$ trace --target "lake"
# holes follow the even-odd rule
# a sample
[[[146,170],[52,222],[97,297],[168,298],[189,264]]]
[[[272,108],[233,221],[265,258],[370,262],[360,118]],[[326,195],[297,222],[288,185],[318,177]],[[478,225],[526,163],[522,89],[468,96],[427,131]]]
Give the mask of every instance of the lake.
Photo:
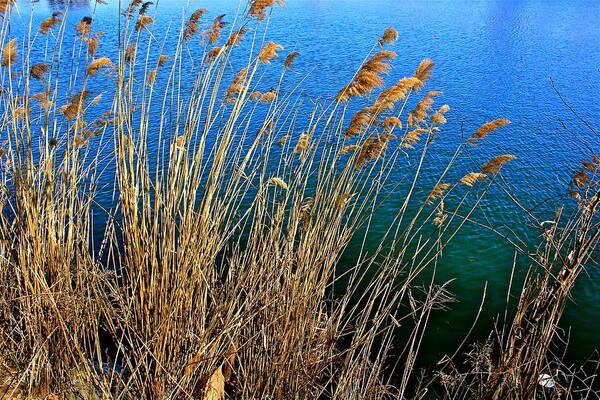
[[[439,160],[431,160],[431,174],[440,168],[456,146],[484,122],[501,117],[511,120],[512,124],[495,132],[480,146],[473,150],[469,162],[458,166],[455,176],[474,170],[482,162],[496,155],[510,153],[519,157],[502,171],[511,193],[542,220],[551,218],[557,206],[564,202],[571,171],[592,154],[600,154],[599,139],[581,122],[580,117],[598,128],[600,81],[600,2],[593,0],[368,0],[287,0],[287,7],[275,7],[269,25],[268,39],[301,53],[294,65],[295,82],[303,81],[296,95],[303,107],[311,108],[313,101],[330,99],[350,80],[385,28],[394,27],[401,35],[392,48],[398,55],[386,80],[388,84],[411,74],[422,58],[432,58],[436,63],[428,89],[444,91],[442,101],[453,108],[447,115],[449,121],[437,142]],[[476,226],[466,225],[447,250],[436,274],[437,282],[454,279],[449,288],[459,301],[451,305],[452,311],[434,313],[423,348],[426,362],[435,361],[459,343],[473,324],[487,282],[487,293],[482,314],[474,331],[474,338],[484,338],[496,316],[503,314],[515,251],[499,237]],[[570,328],[569,360],[582,361],[600,346],[600,270],[593,264],[580,279],[562,322],[564,328]],[[539,238],[539,231],[502,190],[492,189],[474,217],[533,246]],[[172,32],[178,29],[184,15],[182,8],[187,7],[186,17],[199,6],[209,9],[207,20],[226,13],[229,21],[240,7],[237,1],[210,0],[186,2],[162,0],[148,12],[158,21],[153,28],[157,44],[164,45],[166,52],[173,43]],[[82,1],[73,2],[67,18],[74,23],[86,16],[94,16],[94,31],[105,31],[99,53],[109,55],[116,39],[114,32],[119,3],[109,0],[108,6]],[[64,1],[50,1],[34,3],[34,27],[54,10],[65,10]],[[394,198],[375,217],[373,229],[383,229],[388,217],[401,204],[402,198]],[[12,16],[14,36],[23,33],[29,17],[29,5],[20,2],[20,14]],[[111,190],[105,189],[97,197],[103,206],[110,206]],[[516,285],[528,266],[519,264]],[[103,91],[102,83],[99,79],[91,90]],[[571,113],[556,92],[579,114]],[[107,170],[105,183],[110,184],[113,175]],[[354,100],[351,109],[356,110],[362,103]],[[352,259],[352,247],[345,257]]]

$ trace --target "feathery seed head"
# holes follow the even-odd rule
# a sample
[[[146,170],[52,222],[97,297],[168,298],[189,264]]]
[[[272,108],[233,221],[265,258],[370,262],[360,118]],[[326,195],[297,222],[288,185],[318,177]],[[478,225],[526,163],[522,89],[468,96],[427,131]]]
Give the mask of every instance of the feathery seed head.
[[[57,24],[61,23],[63,20],[57,16],[62,15],[62,13],[60,14],[55,16],[54,14],[50,17],[46,19],[40,24],[40,29],[39,27],[38,31],[40,34],[47,35],[53,27]]]
[[[517,157],[509,153],[504,155],[498,156],[489,161],[485,163],[480,167],[481,171],[485,174],[498,174],[505,163],[516,158]]]
[[[251,17],[255,17],[259,20],[262,20],[266,18],[266,8],[271,7],[275,4],[277,4],[283,7],[285,5],[284,1],[280,0],[250,0],[250,7],[248,13]]]
[[[452,185],[448,183],[440,183],[435,186],[434,187],[428,196],[426,201],[429,203],[432,203],[432,201],[437,199],[441,197]]]
[[[379,46],[383,47],[384,43],[391,44],[396,40],[397,40],[399,36],[397,31],[393,28],[389,27],[385,29],[383,34],[381,38],[380,38],[378,42]]]
[[[166,60],[170,59],[170,56],[164,55],[160,55],[158,59],[157,65],[158,67],[162,67],[164,64]]]
[[[151,17],[146,15],[140,15],[137,20],[135,27],[135,30],[139,32],[143,29],[147,28],[148,23],[149,24],[153,24],[155,20]]]
[[[287,68],[291,68],[292,65],[296,57],[299,56],[300,53],[296,51],[294,51],[287,55],[284,65]]]
[[[91,17],[87,16],[82,18],[82,19],[77,25],[75,29],[76,31],[80,36],[80,37],[84,37],[90,35],[92,31],[91,25],[92,25],[93,20]]]
[[[477,172],[472,172],[462,177],[458,182],[458,184],[462,184],[468,186],[473,186],[476,182],[484,180],[487,176],[485,173]]]
[[[215,18],[212,23],[210,29],[206,33],[209,43],[213,44],[217,43],[220,37],[222,29],[230,23],[223,21],[225,14],[224,14]]]
[[[431,70],[435,64],[431,59],[424,59],[418,66],[413,76],[418,79],[419,82],[414,84],[412,88],[414,90],[418,90],[425,85],[426,80],[431,77]]]
[[[383,79],[380,74],[388,72],[390,67],[389,60],[390,60],[398,55],[394,52],[382,50],[377,53],[371,58],[363,64],[355,76],[352,82],[338,92],[336,99],[339,102],[348,101],[352,97],[356,97],[365,95],[369,93],[375,88],[383,86]]]
[[[2,60],[1,65],[6,67],[11,65],[15,63],[18,52],[17,49],[17,38],[10,40],[8,44],[4,47],[2,55]]]
[[[269,42],[261,49],[258,56],[258,60],[262,63],[269,64],[271,59],[278,56],[277,51],[283,49],[283,46],[280,45],[273,42]]]
[[[473,145],[476,145],[476,142],[483,139],[491,132],[503,126],[505,126],[511,123],[508,119],[500,118],[489,122],[487,122],[484,124],[474,132],[472,136],[468,140],[468,142]]]
[[[111,60],[107,57],[99,57],[101,58],[94,59],[90,64],[87,69],[87,74],[91,76],[92,76],[96,75],[99,70],[104,67],[109,67],[113,66],[113,64]]]
[[[34,78],[40,80],[44,78],[45,73],[49,71],[51,69],[49,65],[41,63],[37,64],[33,64],[30,69],[30,75]]]

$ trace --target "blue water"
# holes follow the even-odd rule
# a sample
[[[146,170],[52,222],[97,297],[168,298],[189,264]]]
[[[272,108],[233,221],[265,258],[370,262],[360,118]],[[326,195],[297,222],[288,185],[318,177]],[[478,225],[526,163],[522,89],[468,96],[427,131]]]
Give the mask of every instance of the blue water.
[[[444,91],[441,101],[453,107],[447,115],[449,122],[435,144],[437,156],[429,160],[431,173],[442,167],[455,146],[484,122],[500,117],[509,118],[512,124],[495,132],[451,173],[454,178],[475,170],[478,164],[496,155],[510,153],[519,157],[502,171],[512,194],[521,200],[526,208],[534,208],[539,220],[550,219],[555,208],[566,199],[554,197],[565,192],[571,170],[593,153],[600,154],[599,141],[560,100],[551,82],[580,116],[598,128],[600,81],[600,2],[592,0],[481,0],[477,1],[455,0],[289,0],[286,8],[276,7],[269,22],[268,38],[284,46],[286,51],[300,51],[294,67],[295,82],[304,79],[298,94],[304,108],[311,106],[313,100],[330,99],[347,83],[386,27],[391,26],[398,30],[400,38],[392,49],[399,54],[386,82],[391,84],[402,77],[411,75],[419,61],[427,57],[437,62],[427,88]],[[454,279],[449,288],[458,298],[451,311],[434,313],[424,345],[427,360],[435,361],[456,346],[471,327],[487,284],[483,312],[474,332],[474,339],[486,336],[496,316],[503,316],[514,253],[510,246],[493,234],[480,228],[467,225],[446,251],[443,261],[437,268],[436,282]],[[582,360],[599,347],[600,273],[594,265],[580,279],[562,322],[563,328],[571,328],[569,359]],[[536,243],[539,232],[501,190],[493,188],[475,218],[523,240],[530,245]],[[88,15],[94,15],[94,31],[106,31],[98,54],[110,56],[116,39],[114,22],[118,12],[117,4],[97,5],[93,2],[72,4],[69,19],[75,22]],[[165,54],[174,42],[171,33],[179,27],[186,2],[162,0],[148,12],[158,20],[154,27],[155,46],[165,46]],[[191,2],[185,16],[198,7],[209,8],[208,19],[223,14],[234,15],[239,6],[237,1],[212,0]],[[35,3],[34,25],[45,18],[51,11],[64,9],[64,3],[57,1]],[[374,221],[373,229],[382,229],[403,198],[391,199]],[[19,21],[27,23],[28,7],[21,3],[21,14],[13,16],[16,33]],[[110,203],[110,191],[100,193],[100,202]],[[529,264],[519,264],[516,277],[522,276]],[[104,89],[100,78],[91,89],[99,92]],[[360,101],[352,101],[351,110],[360,107]],[[108,184],[113,177],[109,172],[105,180]]]

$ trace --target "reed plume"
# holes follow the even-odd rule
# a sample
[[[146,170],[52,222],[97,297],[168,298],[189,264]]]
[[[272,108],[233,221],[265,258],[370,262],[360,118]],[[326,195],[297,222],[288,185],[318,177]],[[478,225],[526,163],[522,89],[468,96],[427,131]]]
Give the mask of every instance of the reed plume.
[[[432,203],[434,199],[435,200],[441,197],[452,185],[449,183],[439,183],[438,185],[437,183],[429,194],[426,201],[429,203]]]
[[[458,184],[462,184],[470,187],[474,185],[476,182],[484,180],[487,176],[486,173],[476,172],[472,172],[462,177],[458,182]]]
[[[352,97],[358,97],[370,93],[374,88],[383,86],[383,79],[380,74],[388,72],[390,68],[389,61],[398,55],[394,52],[382,50],[377,53],[370,59],[362,65],[351,83],[339,91],[335,99],[339,102],[348,101]]]
[[[79,135],[75,135],[73,139],[73,145],[76,147],[81,147],[85,145],[87,141],[86,140],[85,138]]]
[[[4,14],[10,11],[10,9],[12,5],[16,0],[0,0],[0,14]]]
[[[207,61],[208,62],[212,62],[221,54],[225,47],[223,46],[215,46],[208,52],[206,57]]]
[[[293,51],[286,57],[284,65],[287,68],[291,68],[292,65],[294,61],[300,54],[299,52],[295,51]]]
[[[480,168],[483,173],[488,174],[498,174],[505,163],[516,158],[517,157],[509,153],[504,155],[498,156],[487,162],[483,164]]]
[[[150,85],[153,85],[155,81],[158,70],[154,69],[149,71],[147,80]]]
[[[401,147],[406,148],[414,148],[414,144],[415,144],[420,141],[421,135],[428,132],[428,130],[423,128],[415,128],[415,129],[408,131],[402,139],[401,143]]]
[[[38,105],[39,108],[42,109],[48,109],[54,105],[54,102],[51,101],[46,99],[47,100],[42,100]]]
[[[373,72],[377,74],[387,73],[391,67],[389,61],[394,58],[397,57],[397,53],[390,51],[386,50],[382,50],[377,53],[371,58],[364,63],[361,69]]]
[[[113,66],[113,64],[111,60],[107,57],[99,57],[101,58],[94,59],[89,65],[86,71],[88,75],[93,76],[97,74],[101,68],[105,67],[109,67]]]
[[[431,70],[435,64],[431,59],[424,59],[418,66],[413,76],[415,78],[419,80],[415,83],[412,88],[414,90],[418,90],[425,85],[426,80],[431,77]]]
[[[125,11],[124,10],[123,15],[129,19],[133,17],[136,12],[138,7],[142,5],[143,1],[144,0],[132,0]]]
[[[158,67],[160,67],[164,66],[165,62],[170,59],[170,56],[164,55],[161,54],[158,59],[157,64]]]
[[[233,47],[237,46],[244,37],[250,30],[250,28],[243,27],[238,30],[230,35],[225,44],[225,46],[229,47]]]
[[[195,10],[186,22],[184,30],[183,35],[184,40],[188,41],[195,35],[200,32],[199,25],[201,19],[204,14],[209,11],[205,8],[202,8]]]
[[[387,117],[380,122],[380,126],[384,129],[388,130],[392,130],[396,128],[401,129],[402,127],[402,123],[399,118],[398,118],[394,116],[389,116],[391,117]]]
[[[145,15],[147,12],[149,7],[154,4],[152,1],[145,1],[140,8],[139,13],[139,15]]]
[[[378,135],[373,133],[366,139],[361,146],[360,151],[358,155],[355,160],[354,165],[356,169],[362,168],[366,163],[370,161],[378,158],[382,155],[388,144],[390,140],[396,138],[396,136],[392,134],[386,134]]]
[[[249,67],[245,67],[237,73],[231,84],[229,86],[225,94],[226,96],[225,102],[231,102],[235,101],[235,96],[241,93],[243,89],[243,82],[246,80],[249,69]]]
[[[105,33],[101,31],[93,35],[79,38],[84,42],[85,42],[90,56],[94,56],[99,46],[99,37]]]
[[[416,127],[425,122],[425,118],[428,117],[428,111],[431,110],[432,106],[434,102],[433,96],[438,95],[440,92],[428,92],[415,106],[415,108],[409,112],[407,122],[409,126]]]
[[[78,33],[80,37],[84,37],[90,35],[92,31],[92,27],[91,27],[93,20],[91,17],[87,16],[83,17],[81,21],[76,25],[75,29],[77,33]]]
[[[143,29],[147,28],[148,23],[149,24],[153,24],[155,20],[151,17],[146,15],[140,15],[137,20],[136,24],[135,25],[135,30],[139,32]]]
[[[37,93],[31,96],[30,99],[33,100],[46,100],[48,97],[50,93],[50,91],[44,91],[46,92]]]
[[[37,63],[39,64],[33,64],[30,69],[30,75],[34,78],[40,80],[44,78],[46,72],[50,71],[51,67],[49,65],[41,63]]]
[[[268,64],[270,63],[270,60],[278,56],[277,51],[283,49],[283,46],[280,45],[273,42],[269,42],[259,51],[258,59],[261,63]]]
[[[445,114],[450,110],[450,106],[446,105],[442,105],[430,118],[430,122],[435,125],[442,125],[446,123],[447,121]]]
[[[6,67],[11,65],[15,63],[18,52],[17,47],[17,38],[10,40],[3,50],[2,57],[2,61],[1,65]]]
[[[67,120],[73,119],[78,117],[85,107],[85,104],[91,92],[87,91],[80,91],[74,95],[70,98],[68,104],[59,108],[59,112],[63,114]]]
[[[572,181],[577,187],[582,188],[587,186],[591,181],[591,180],[588,174],[584,171],[580,170],[576,170],[573,176]]]
[[[262,127],[257,131],[257,135],[271,135],[269,134],[273,133],[274,123],[273,121],[269,121],[269,122],[264,123]]]
[[[58,17],[63,16],[61,12],[54,12],[51,17],[48,18],[43,21],[40,25],[38,32],[44,35],[46,35],[49,33],[53,26],[62,22],[63,20]]]
[[[270,183],[280,187],[284,189],[284,190],[288,190],[289,188],[287,184],[283,179],[277,177],[273,177],[268,180],[269,184]]]
[[[385,29],[383,34],[381,38],[379,39],[378,43],[380,47],[384,47],[384,43],[390,44],[393,44],[395,40],[399,38],[398,32],[393,28],[389,27]]]
[[[307,149],[310,143],[310,135],[306,133],[302,133],[299,137],[298,141],[295,147],[294,148],[294,153],[300,153]]]
[[[420,82],[418,78],[412,77],[403,78],[395,84],[381,92],[378,96],[375,103],[382,107],[391,108],[395,102],[406,98],[408,93],[414,86]]]
[[[287,140],[291,136],[287,135],[285,135],[283,136],[277,140],[277,145],[282,146],[284,145]]]
[[[448,214],[444,212],[444,206],[445,204],[443,200],[441,200],[436,208],[436,215],[433,221],[434,225],[438,226],[438,227],[442,225],[446,220],[448,216]]]
[[[596,173],[598,170],[598,161],[600,160],[596,160],[594,161],[584,161],[581,163],[583,167],[592,173]]]
[[[338,153],[339,156],[341,156],[350,152],[352,152],[360,148],[360,146],[355,144],[351,144],[353,145],[346,145],[342,147]]]
[[[259,98],[259,101],[263,103],[268,103],[276,99],[277,95],[277,91],[274,89],[270,90],[270,91],[262,93]]]
[[[500,118],[495,120],[487,122],[477,129],[473,134],[468,140],[470,144],[474,145],[478,144],[476,142],[483,139],[491,132],[499,128],[507,125],[512,122],[505,118]]]
[[[101,92],[100,94],[94,97],[90,103],[90,105],[96,105],[100,104],[101,101],[103,97],[103,95]]]
[[[209,43],[214,44],[219,40],[222,29],[230,23],[223,21],[225,14],[224,14],[215,18],[212,23],[210,28],[206,34],[208,38]]]
[[[251,0],[249,9],[248,14],[253,17],[258,18],[256,19],[262,20],[266,18],[266,9],[273,6],[273,5],[277,4],[281,6],[285,6],[284,1],[280,0]]]
[[[130,62],[134,61],[135,54],[136,50],[136,46],[134,43],[130,43],[132,44],[129,44],[124,53],[124,61],[126,62]]]
[[[364,129],[376,123],[377,117],[378,116],[377,109],[371,106],[372,107],[366,107],[358,111],[352,116],[350,124],[345,132],[345,137],[349,138],[359,133]]]

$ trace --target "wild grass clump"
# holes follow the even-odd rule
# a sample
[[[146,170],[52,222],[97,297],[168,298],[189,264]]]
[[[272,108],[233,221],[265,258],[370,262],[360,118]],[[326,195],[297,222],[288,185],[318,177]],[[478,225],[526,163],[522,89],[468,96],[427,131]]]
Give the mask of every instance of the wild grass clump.
[[[426,196],[418,196],[426,161],[450,111],[449,105],[433,106],[441,92],[419,93],[430,78],[434,62],[426,58],[412,74],[367,100],[371,104],[347,119],[348,102],[383,87],[396,53],[385,49],[372,54],[332,102],[321,103],[301,119],[284,82],[298,52],[288,52],[281,44],[265,40],[264,20],[276,1],[251,1],[246,14],[229,23],[224,16],[199,8],[182,21],[176,46],[168,51],[153,33],[156,15],[153,3],[133,0],[121,14],[118,51],[95,27],[89,16],[72,28],[60,14],[49,16],[40,27],[30,26],[30,43],[9,37],[8,17],[1,32],[4,51],[1,70],[3,117],[0,267],[0,389],[8,398],[76,395],[85,398],[154,399],[293,398],[368,399],[405,398],[414,391],[415,367],[430,314],[451,299],[445,287],[432,285],[416,297],[414,283],[421,272],[436,265],[446,245],[464,223],[456,215],[470,215],[478,203],[454,202],[449,193],[465,193],[480,181],[489,186],[512,155],[500,156],[460,179],[452,176],[452,166],[469,146],[505,122],[481,129],[461,145]],[[390,186],[402,189],[401,204],[372,251],[365,248],[374,214],[390,193]],[[103,213],[107,221],[101,238],[93,236],[99,183],[108,179],[105,170],[113,171],[114,205]],[[395,361],[389,360],[397,328],[403,320],[411,320],[410,336]],[[340,260],[352,240],[363,244],[363,250],[341,271]],[[567,279],[587,261],[590,244],[568,266]],[[389,27],[373,46],[391,45],[399,36]],[[505,394],[504,378],[490,378],[485,390]],[[404,168],[409,179],[401,185],[390,178],[397,168]],[[508,354],[493,368],[511,368],[518,360]],[[43,56],[23,57],[27,48],[44,45]],[[66,57],[61,47],[71,35],[75,49]],[[106,81],[104,93],[92,93],[94,79]],[[67,64],[73,68],[68,75],[57,73]],[[413,167],[405,165],[404,156],[417,160]],[[544,260],[559,259],[549,248]]]
[[[600,239],[600,227],[599,214],[600,198],[598,168],[600,160],[595,155],[589,160],[582,162],[581,167],[573,172],[573,177],[569,183],[570,194],[575,200],[574,211],[559,207],[552,219],[539,221],[531,214],[531,218],[541,231],[539,248],[534,253],[526,255],[531,265],[519,292],[516,307],[505,315],[505,321],[499,325],[484,343],[475,344],[471,351],[467,353],[468,370],[458,367],[447,361],[448,368],[439,372],[439,382],[443,388],[444,398],[452,399],[555,398],[577,399],[582,398],[597,398],[600,392],[597,386],[597,365],[569,366],[562,361],[569,338],[558,326],[576,281],[585,270],[586,266],[591,264]],[[499,173],[502,164],[515,156],[504,155],[493,159],[482,166],[483,175]],[[498,126],[497,122],[484,124],[483,129]]]

